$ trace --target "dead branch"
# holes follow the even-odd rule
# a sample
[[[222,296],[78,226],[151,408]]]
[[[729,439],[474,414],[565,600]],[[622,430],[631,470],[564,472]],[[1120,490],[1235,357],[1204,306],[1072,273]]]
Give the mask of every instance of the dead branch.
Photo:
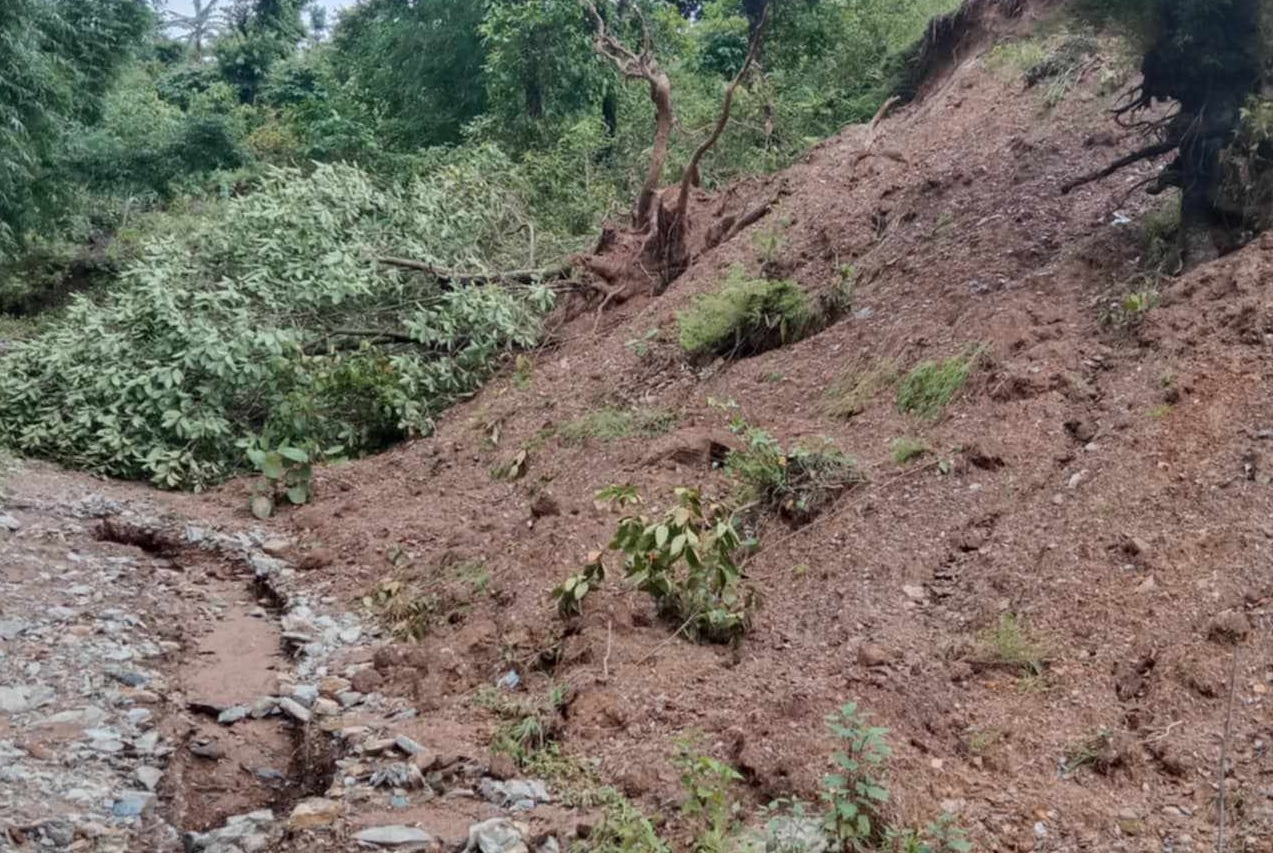
[[[570,277],[573,268],[568,264],[538,269],[516,270],[492,273],[464,273],[442,269],[418,260],[393,257],[379,257],[376,262],[386,266],[390,266],[422,272],[436,279],[439,283],[453,288],[491,284],[504,284],[532,285],[536,283],[565,280]]]
[[[779,201],[785,193],[781,191],[737,217],[725,217],[709,230],[705,238],[705,248],[711,249],[732,239],[744,230],[767,215]]]
[[[715,147],[729,120],[734,93],[755,62],[762,44],[770,13],[770,4],[766,3],[760,21],[755,30],[743,66],[727,87],[722,102],[720,114],[711,135],[695,150],[686,168],[681,182],[677,208],[681,216],[686,213],[689,193],[697,179],[699,167],[703,157]]]
[[[1148,146],[1119,159],[1099,170],[1064,184],[1061,188],[1061,194],[1065,195],[1077,188],[1102,179],[1138,162],[1169,153],[1178,147],[1178,141],[1164,141]]]

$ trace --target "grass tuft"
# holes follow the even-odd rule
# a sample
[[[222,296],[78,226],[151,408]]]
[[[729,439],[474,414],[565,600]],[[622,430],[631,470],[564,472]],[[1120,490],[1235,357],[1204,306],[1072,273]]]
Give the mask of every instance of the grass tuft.
[[[588,413],[561,426],[555,433],[563,446],[579,446],[591,439],[606,442],[635,437],[654,437],[665,434],[673,429],[677,422],[677,415],[665,410],[650,408],[621,409],[612,407],[606,407]]]
[[[897,391],[897,403],[899,410],[929,420],[936,420],[955,396],[964,386],[983,351],[981,346],[962,354],[939,362],[925,360],[913,368],[901,382]]]

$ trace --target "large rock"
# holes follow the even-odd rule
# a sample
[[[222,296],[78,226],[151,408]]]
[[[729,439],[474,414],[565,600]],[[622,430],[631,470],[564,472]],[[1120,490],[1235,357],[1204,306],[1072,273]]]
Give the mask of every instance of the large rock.
[[[496,818],[470,826],[468,843],[464,849],[466,853],[530,853],[525,840],[528,830],[527,826],[505,818]]]
[[[289,829],[294,830],[316,829],[330,826],[340,817],[342,808],[340,803],[326,798],[309,798],[298,803],[292,812],[288,822]]]
[[[551,795],[544,783],[538,780],[520,780],[498,781],[487,778],[479,782],[479,793],[490,802],[498,806],[515,810],[529,810],[541,803],[551,802]]]

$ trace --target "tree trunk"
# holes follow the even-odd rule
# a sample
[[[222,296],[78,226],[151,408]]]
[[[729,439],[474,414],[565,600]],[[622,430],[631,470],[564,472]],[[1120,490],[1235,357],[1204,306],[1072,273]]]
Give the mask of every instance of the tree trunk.
[[[649,79],[650,96],[656,110],[656,126],[650,164],[646,180],[638,197],[634,217],[634,225],[639,230],[645,230],[650,226],[653,207],[657,197],[663,171],[668,155],[670,136],[674,121],[670,82],[665,73],[657,71]]]

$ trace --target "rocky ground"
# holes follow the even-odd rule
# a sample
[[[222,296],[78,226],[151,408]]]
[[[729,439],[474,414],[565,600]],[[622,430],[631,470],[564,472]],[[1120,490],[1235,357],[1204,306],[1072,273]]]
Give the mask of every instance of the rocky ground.
[[[0,521],[0,850],[188,851],[223,853],[300,849],[472,850],[487,853],[558,849],[540,814],[554,798],[541,781],[492,776],[484,751],[440,751],[409,702],[381,695],[373,659],[379,633],[329,599],[307,597],[297,582],[297,570],[274,555],[287,546],[256,531],[233,533],[191,525],[149,503],[145,492],[26,464],[7,470]]]

